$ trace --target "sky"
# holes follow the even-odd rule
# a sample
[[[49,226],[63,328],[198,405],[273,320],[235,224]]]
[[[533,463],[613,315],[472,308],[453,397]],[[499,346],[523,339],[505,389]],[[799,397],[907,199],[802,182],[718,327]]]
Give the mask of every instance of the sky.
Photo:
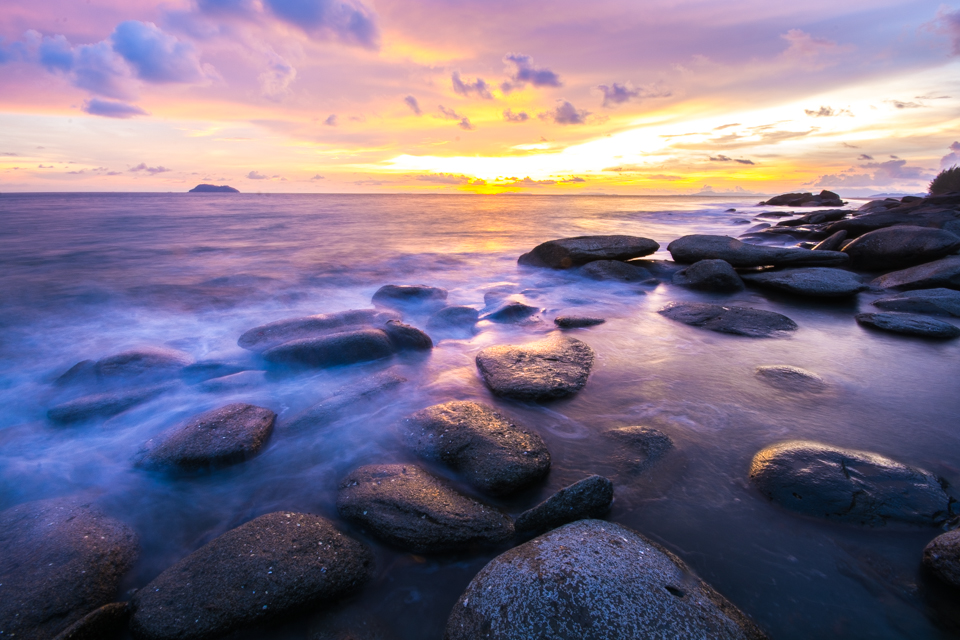
[[[199,183],[228,184],[244,192],[397,193],[513,193],[643,195],[684,194],[768,194],[829,189],[850,197],[882,193],[922,193],[939,170],[960,163],[960,3],[890,0],[775,2],[768,0],[526,0],[47,0],[4,0],[0,18],[0,191],[185,191]]]

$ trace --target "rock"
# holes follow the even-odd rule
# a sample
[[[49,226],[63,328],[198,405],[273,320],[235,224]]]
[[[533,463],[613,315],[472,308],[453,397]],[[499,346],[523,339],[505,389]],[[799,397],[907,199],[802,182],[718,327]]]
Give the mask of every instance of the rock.
[[[960,237],[945,230],[903,225],[880,229],[865,234],[844,246],[843,252],[850,255],[852,264],[857,268],[872,270],[899,269],[932,261],[952,253],[960,248]]]
[[[396,637],[382,621],[375,618],[368,609],[359,605],[343,605],[339,603],[330,607],[311,620],[310,629],[306,640],[396,640]]]
[[[367,582],[372,572],[372,556],[365,546],[340,532],[326,518],[302,513],[274,512],[259,517],[223,534],[178,562],[137,592],[133,601],[135,612],[131,621],[132,634],[140,640],[206,640],[306,607],[327,603],[355,590]]]
[[[752,337],[777,337],[788,331],[792,331],[798,328],[794,321],[778,313],[750,308],[702,303],[687,303],[673,302],[658,312],[671,320],[717,332]]]
[[[428,306],[440,307],[444,305],[448,293],[445,289],[423,285],[385,285],[376,291],[372,298],[372,303],[376,306],[401,310],[405,309]]]
[[[619,452],[633,472],[642,472],[657,462],[674,446],[670,437],[656,429],[643,426],[629,426],[613,429],[603,432],[604,437],[612,440],[619,445]]]
[[[812,247],[812,250],[819,251],[840,251],[848,235],[845,230],[836,231],[836,232]]]
[[[403,430],[407,444],[419,456],[427,460],[441,462],[461,474],[468,484],[482,492],[497,496],[511,493],[546,476],[550,467],[550,456],[540,436],[516,424],[491,407],[474,402],[454,401],[429,407],[403,420]]]
[[[199,184],[187,192],[190,193],[239,193],[239,190],[227,185],[221,185]]]
[[[764,365],[756,368],[755,373],[758,379],[775,388],[781,390],[791,392],[818,393],[826,388],[826,384],[822,377],[814,373],[801,368],[787,365]]]
[[[672,280],[673,284],[700,290],[719,292],[732,292],[744,289],[743,281],[731,265],[723,260],[715,259],[708,259],[699,261],[675,274]]]
[[[627,282],[641,282],[652,278],[652,274],[644,268],[625,262],[613,260],[596,260],[580,267],[580,273],[593,280]]]
[[[210,379],[199,384],[199,389],[204,392],[211,393],[221,393],[232,392],[240,390],[261,387],[267,383],[266,371],[260,370],[247,370],[238,373]]]
[[[801,193],[790,193],[777,196],[767,201],[758,203],[759,205],[774,206],[783,206],[800,207],[841,206],[844,204],[840,198],[836,193],[824,190],[816,196],[809,192]]]
[[[945,315],[960,316],[960,292],[954,290],[941,288],[911,291],[876,300],[871,304],[885,310],[935,315]]]
[[[541,311],[540,308],[531,306],[517,301],[509,301],[495,310],[480,317],[481,320],[487,320],[492,322],[508,324],[509,323],[518,323],[527,320]]]
[[[78,363],[56,380],[55,384],[60,386],[79,383],[88,384],[143,384],[148,382],[169,379],[179,376],[182,370],[193,362],[190,356],[182,352],[169,349],[151,348],[128,351],[104,358],[94,362],[87,360]]]
[[[806,225],[813,225],[836,221],[844,218],[851,211],[840,209],[832,209],[830,210],[815,211],[795,219],[779,222],[776,226],[785,227],[792,227]]]
[[[228,376],[248,370],[248,367],[232,364],[214,361],[205,361],[190,365],[181,370],[180,377],[186,382],[190,384],[202,383],[204,381]]]
[[[479,352],[476,357],[476,364],[484,381],[494,394],[521,400],[543,400],[561,398],[577,392],[585,385],[594,361],[594,352],[587,344],[570,337],[556,335],[520,346],[505,345],[489,347]]]
[[[856,274],[844,270],[820,267],[810,267],[777,271],[769,271],[742,275],[745,281],[762,287],[810,297],[833,298],[851,297],[868,288]]]
[[[352,364],[385,358],[403,350],[426,350],[432,348],[433,343],[429,336],[418,329],[391,319],[380,329],[367,328],[290,341],[268,349],[261,354],[265,359],[274,363],[318,367],[328,367]]]
[[[356,383],[342,387],[328,398],[315,404],[281,425],[283,429],[297,430],[323,427],[348,413],[352,414],[373,402],[381,402],[385,394],[405,383],[407,379],[391,371],[386,371],[361,380]]]
[[[559,316],[554,319],[555,324],[562,329],[582,328],[599,325],[607,320],[598,317],[584,316]]]
[[[652,638],[692,640],[696,638],[757,640],[766,637],[747,617],[704,582],[693,575],[680,559],[627,527],[599,520],[582,520],[554,530],[497,556],[474,577],[452,610],[446,626],[445,640],[536,640],[552,638],[606,640]]]
[[[936,526],[950,517],[950,499],[933,475],[872,453],[844,449],[807,441],[792,441],[764,448],[753,457],[750,473],[751,479],[765,496],[787,508],[805,514],[850,523],[878,526],[893,522]]]
[[[663,279],[670,279],[678,271],[684,267],[671,260],[658,260],[650,259],[648,260],[634,260],[629,262],[629,264],[643,268],[650,272],[654,278]]]
[[[656,252],[660,245],[656,242],[647,238],[619,235],[609,236],[583,236],[553,240],[540,244],[528,253],[522,255],[518,260],[519,265],[563,269],[583,265],[596,260],[618,260],[623,261],[645,256]]]
[[[384,330],[391,342],[397,350],[429,350],[433,348],[433,343],[431,338],[424,332],[410,325],[408,325],[396,320],[391,320],[386,323]]]
[[[127,602],[115,602],[100,607],[87,615],[56,636],[53,640],[109,640],[119,638],[126,629],[131,610]]]
[[[813,252],[809,250],[790,248],[779,248],[747,244],[726,236],[702,235],[689,235],[678,239],[668,245],[668,249],[676,262],[689,264],[708,259],[718,259],[726,261],[734,267],[778,266],[799,266],[803,265],[832,266],[843,264],[849,261],[849,257],[842,252],[822,251]]]
[[[915,314],[890,312],[891,313],[862,313],[855,316],[856,321],[860,324],[885,331],[907,335],[938,339],[952,339],[960,336],[960,328],[949,323],[920,315]]]
[[[111,417],[150,400],[170,389],[169,385],[156,386],[126,390],[121,390],[83,396],[63,403],[49,409],[47,413],[48,418],[53,422],[64,425],[87,421],[99,418]]]
[[[53,499],[21,504],[0,513],[0,580],[3,596],[0,600],[0,632],[4,637],[34,640],[49,640],[100,607],[114,601],[121,580],[137,559],[139,552],[137,536],[127,525],[108,517],[90,505],[68,499]]]
[[[415,465],[366,465],[352,472],[339,485],[337,508],[342,517],[392,545],[418,553],[441,553],[465,549],[475,545],[489,545],[505,541],[513,535],[513,525],[509,517],[495,509],[457,492]]]
[[[255,456],[262,448],[273,432],[276,414],[268,409],[247,404],[235,403],[197,415],[159,437],[159,442],[150,441],[145,445],[144,462],[149,466],[175,467],[185,470],[194,470],[221,467],[236,464]]]
[[[450,306],[442,309],[431,315],[426,324],[426,329],[440,329],[451,328],[472,327],[479,321],[479,311],[471,307],[463,306]]]
[[[955,587],[960,587],[960,530],[954,529],[938,536],[927,545],[923,552],[923,565],[942,581]]]
[[[382,327],[388,320],[400,320],[400,315],[395,312],[370,309],[362,309],[281,320],[257,327],[246,332],[239,337],[238,346],[258,353],[291,341],[319,337],[335,332],[342,332],[367,327]]]
[[[560,490],[542,503],[518,516],[514,525],[518,532],[533,533],[537,535],[568,523],[583,519],[600,518],[608,512],[613,500],[613,483],[608,479],[598,475],[594,475]]]
[[[873,280],[871,285],[886,289],[911,290],[921,289],[942,288],[960,289],[960,256],[949,256],[945,258],[914,267],[886,274]]]
[[[848,231],[850,237],[854,238],[875,230],[896,226],[908,226],[944,229],[960,220],[960,212],[954,210],[952,205],[944,206],[934,202],[934,198],[926,198],[921,201],[908,203],[895,203],[895,207],[887,210],[879,209],[848,219],[841,220],[830,224],[825,231],[830,234],[840,230]]]

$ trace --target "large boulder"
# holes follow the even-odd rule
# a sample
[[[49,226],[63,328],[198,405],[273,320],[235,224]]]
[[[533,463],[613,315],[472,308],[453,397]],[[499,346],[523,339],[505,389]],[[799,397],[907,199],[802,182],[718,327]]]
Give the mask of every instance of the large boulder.
[[[436,308],[444,306],[448,293],[445,289],[423,285],[384,285],[373,294],[372,302],[375,306],[401,310],[429,307]]]
[[[767,447],[754,456],[750,471],[750,478],[763,494],[784,507],[803,514],[849,523],[878,526],[891,522],[936,526],[950,518],[950,500],[935,476],[873,453],[844,449],[807,441],[792,441]]]
[[[646,281],[652,279],[652,274],[642,267],[626,262],[615,260],[597,260],[583,265],[580,269],[580,273],[591,279],[601,281],[614,281],[630,283]]]
[[[960,291],[943,288],[910,291],[875,300],[872,304],[877,307],[885,310],[934,315],[960,316]]]
[[[518,259],[518,264],[529,266],[563,269],[586,264],[598,260],[615,260],[624,261],[652,254],[658,250],[660,245],[656,242],[646,238],[618,235],[608,236],[582,236],[549,241],[539,245]]]
[[[743,274],[743,281],[765,288],[783,291],[801,296],[827,298],[838,298],[851,297],[868,288],[856,274],[840,269],[817,267],[803,268]]]
[[[545,640],[555,638],[594,640],[618,640],[648,638],[687,640],[707,638],[722,640],[765,638],[764,633],[730,602],[690,572],[680,559],[629,528],[599,520],[581,520],[554,530],[493,558],[472,580],[452,610],[446,626],[445,640]]]
[[[53,640],[116,640],[126,630],[129,617],[131,613],[129,602],[114,602],[98,608],[56,636]]]
[[[613,483],[606,478],[596,474],[560,490],[541,503],[517,517],[514,528],[519,532],[539,534],[577,520],[602,517],[609,511],[613,498]]]
[[[136,593],[133,602],[135,609],[130,628],[137,640],[205,640],[310,606],[331,602],[357,589],[369,579],[372,572],[372,556],[364,545],[338,531],[330,521],[319,516],[289,512],[275,512],[261,516],[223,534],[173,565]]]
[[[480,491],[494,495],[507,494],[543,478],[550,469],[550,456],[541,437],[507,418],[491,407],[474,402],[454,401],[432,406],[420,411],[405,419],[402,426],[407,444],[423,459],[441,462],[461,474],[466,482]]]
[[[698,261],[674,274],[672,280],[673,284],[700,290],[715,292],[733,292],[743,290],[744,286],[742,279],[728,262],[718,259],[708,259]]]
[[[798,328],[795,322],[785,316],[774,312],[744,307],[718,305],[706,303],[674,302],[661,309],[659,313],[669,319],[689,325],[717,332],[752,337],[777,337]]]
[[[513,524],[509,517],[495,509],[457,492],[417,466],[393,464],[389,465],[371,465],[358,468],[340,482],[336,506],[341,517],[365,529],[371,534],[396,547],[419,553],[441,553],[466,549],[476,545],[490,545],[505,541],[514,534]]]
[[[793,248],[781,248],[747,244],[728,236],[702,235],[688,235],[673,241],[667,247],[676,262],[690,264],[703,260],[718,259],[725,261],[734,267],[783,266],[834,266],[843,264],[849,261],[849,256],[841,252],[831,251],[815,251]]]
[[[121,579],[133,565],[139,554],[138,539],[133,530],[126,525],[105,515],[91,505],[67,499],[54,499],[22,504],[0,513],[0,636],[30,640],[49,640],[97,609],[115,600]]]
[[[960,289],[960,256],[949,256],[945,258],[917,266],[883,275],[873,280],[871,285],[886,289],[907,290],[938,288]]]
[[[178,377],[183,369],[192,364],[193,360],[188,354],[176,350],[161,348],[145,348],[120,353],[95,361],[85,360],[77,363],[55,381],[58,386],[77,384],[104,384],[108,385],[125,384],[145,385],[149,383]]]
[[[843,252],[849,254],[853,267],[871,270],[884,270],[899,269],[933,261],[953,253],[960,248],[960,236],[941,229],[902,225],[870,231],[844,246]]]
[[[281,320],[253,328],[242,334],[238,340],[238,346],[258,353],[291,341],[314,338],[337,332],[348,331],[368,327],[382,327],[388,320],[400,320],[400,315],[396,312],[371,309],[362,309]]]
[[[381,328],[367,328],[290,341],[268,349],[262,353],[263,357],[271,363],[315,367],[328,367],[346,365],[386,358],[402,350],[427,350],[433,347],[432,339],[419,329],[391,320]]]
[[[825,190],[821,190],[820,194],[815,195],[810,192],[796,193],[789,193],[776,196],[764,202],[760,202],[759,205],[800,207],[841,206],[844,204],[837,193]]]
[[[814,373],[798,367],[787,365],[762,365],[755,368],[755,374],[758,379],[772,387],[779,390],[798,393],[818,393],[824,390],[827,386],[822,377]]]
[[[149,387],[117,390],[87,395],[61,403],[49,409],[47,415],[50,421],[61,425],[65,425],[112,417],[154,398],[171,389],[170,385],[156,385]]]
[[[477,367],[485,383],[497,395],[522,400],[546,400],[560,398],[576,393],[585,385],[594,361],[594,352],[587,344],[576,339],[564,336],[555,335],[538,341],[519,346],[504,345],[489,347],[479,352],[476,357]]]
[[[795,219],[787,220],[777,223],[777,227],[793,227],[807,225],[813,225],[836,221],[842,219],[852,212],[847,210],[839,209],[831,209],[827,210],[815,211]]]
[[[147,441],[143,462],[151,466],[176,468],[189,471],[233,465],[255,456],[263,447],[273,431],[276,414],[268,409],[247,404],[235,403],[199,414],[174,428],[154,441]]]
[[[960,530],[955,529],[939,535],[924,548],[922,561],[924,566],[943,582],[955,587],[960,587]]]
[[[859,324],[889,332],[913,336],[937,339],[951,339],[960,337],[960,327],[943,321],[912,313],[888,312],[886,313],[862,313],[855,316],[856,320]]]

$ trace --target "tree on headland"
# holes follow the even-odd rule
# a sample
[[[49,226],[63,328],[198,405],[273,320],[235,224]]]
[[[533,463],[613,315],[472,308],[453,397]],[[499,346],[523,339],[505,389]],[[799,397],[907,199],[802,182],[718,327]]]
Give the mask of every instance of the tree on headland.
[[[930,182],[929,191],[930,195],[940,195],[953,192],[960,192],[960,166],[955,166],[943,170]]]

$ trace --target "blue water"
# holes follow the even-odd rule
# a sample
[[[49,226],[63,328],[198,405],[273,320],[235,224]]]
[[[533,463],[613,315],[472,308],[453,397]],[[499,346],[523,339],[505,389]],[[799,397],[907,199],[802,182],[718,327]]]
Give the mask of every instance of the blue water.
[[[588,234],[631,234],[666,243],[688,233],[741,234],[759,211],[754,200],[727,198],[145,194],[1,194],[0,210],[0,509],[48,496],[85,495],[139,531],[144,554],[123,585],[122,598],[210,539],[260,514],[287,508],[337,518],[334,502],[338,480],[360,464],[409,460],[392,428],[404,415],[439,402],[469,398],[498,406],[544,436],[554,464],[545,484],[498,505],[514,515],[591,472],[609,473],[616,452],[598,433],[618,426],[651,425],[669,434],[678,446],[662,464],[638,475],[614,475],[616,498],[610,519],[636,529],[677,553],[700,575],[778,638],[952,638],[960,627],[960,612],[918,569],[923,546],[940,531],[909,528],[860,529],[803,518],[768,503],[746,481],[750,459],[759,448],[787,439],[807,438],[882,454],[960,483],[960,395],[956,391],[958,344],[926,342],[864,331],[852,319],[876,295],[862,294],[858,303],[822,304],[748,291],[724,297],[669,286],[599,283],[573,274],[517,268],[516,257],[547,239]],[[249,328],[277,319],[370,306],[371,295],[383,284],[425,284],[447,288],[449,303],[484,308],[484,294],[496,290],[544,309],[542,321],[521,325],[480,324],[475,335],[435,336],[436,346],[427,357],[401,356],[390,360],[273,378],[255,388],[214,394],[187,384],[111,419],[73,427],[53,427],[45,417],[60,392],[50,383],[75,363],[145,346],[177,348],[200,360],[215,360],[257,370],[264,365],[235,342]],[[320,431],[290,433],[278,428],[263,454],[240,465],[204,476],[174,479],[137,469],[132,462],[145,441],[192,414],[239,400],[269,407],[283,420],[353,382],[389,368],[409,379],[388,400],[363,406]],[[380,619],[399,639],[440,638],[448,611],[471,578],[498,550],[445,558],[424,558],[397,552],[364,538],[377,552],[375,580],[345,607],[361,618]],[[576,333],[597,351],[597,363],[585,389],[572,399],[541,405],[497,400],[483,386],[472,361],[488,345],[526,342],[555,330],[551,318],[562,313],[601,315],[608,323]],[[667,321],[655,311],[673,300],[715,300],[780,311],[801,325],[789,339],[757,340],[706,332]],[[752,370],[763,364],[790,364],[814,371],[829,383],[829,392],[812,397],[786,394],[759,383]],[[269,633],[271,638],[308,638],[317,620],[308,613]]]

